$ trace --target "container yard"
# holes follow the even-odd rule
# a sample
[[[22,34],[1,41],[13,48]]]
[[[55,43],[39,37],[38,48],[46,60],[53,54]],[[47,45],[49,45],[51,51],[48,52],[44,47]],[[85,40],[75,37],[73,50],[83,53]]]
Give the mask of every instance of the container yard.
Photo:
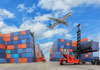
[[[100,15],[100,0],[1,0],[0,3],[0,70],[100,70]]]

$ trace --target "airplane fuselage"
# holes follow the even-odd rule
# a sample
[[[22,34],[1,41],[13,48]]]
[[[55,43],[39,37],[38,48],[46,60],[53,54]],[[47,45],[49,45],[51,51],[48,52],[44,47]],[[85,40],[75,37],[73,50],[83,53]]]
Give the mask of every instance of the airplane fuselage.
[[[66,21],[65,21],[61,19],[56,19],[56,21],[60,24],[61,23],[66,24]]]

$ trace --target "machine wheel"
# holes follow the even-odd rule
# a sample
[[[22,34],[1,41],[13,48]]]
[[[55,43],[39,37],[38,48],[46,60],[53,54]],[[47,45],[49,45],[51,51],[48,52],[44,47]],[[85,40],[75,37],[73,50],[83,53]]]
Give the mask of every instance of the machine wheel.
[[[66,63],[66,61],[62,61],[61,64],[61,65],[65,65]]]
[[[97,62],[97,65],[100,65],[100,62]]]
[[[86,62],[82,62],[82,64],[86,64]]]
[[[91,64],[94,65],[95,65],[95,62],[92,61]]]

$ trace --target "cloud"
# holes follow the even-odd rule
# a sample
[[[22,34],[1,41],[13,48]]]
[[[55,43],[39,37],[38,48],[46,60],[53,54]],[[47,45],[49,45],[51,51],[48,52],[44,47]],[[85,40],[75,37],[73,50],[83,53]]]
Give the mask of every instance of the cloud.
[[[33,12],[35,8],[35,4],[32,5],[32,7],[25,7],[24,4],[19,4],[17,7],[21,13],[21,11],[27,11],[25,12],[32,13]]]
[[[14,18],[14,14],[9,11],[5,9],[0,9],[0,20],[2,20],[10,18]]]
[[[65,38],[68,39],[72,38],[72,35],[71,34],[67,34],[66,33]]]
[[[38,4],[38,6],[44,9],[55,11],[58,10],[69,11],[73,8],[77,7],[84,4],[87,5],[99,5],[100,4],[100,0],[62,0],[64,1],[60,0],[40,0]]]
[[[52,48],[53,42],[46,42],[48,43],[40,44],[40,49],[44,51],[43,52],[47,60],[49,60],[50,50],[51,46]]]
[[[7,33],[14,32],[22,30],[20,29],[15,26],[10,26],[6,25],[3,21],[0,21],[0,32],[3,33]]]
[[[99,50],[100,48],[100,32],[94,34],[92,34],[88,36],[88,39],[91,40],[98,42],[99,42]]]
[[[35,17],[34,18],[34,22],[45,22],[49,20],[51,20],[47,17],[52,17],[52,15],[50,14],[43,14],[45,15],[40,16],[42,15],[39,15]]]
[[[100,32],[97,33],[93,34],[92,34],[88,36],[89,41],[90,40],[93,40],[99,42],[100,42]]]
[[[53,30],[48,30],[45,32],[43,34],[44,37],[42,38],[50,38],[54,36],[55,35],[61,35],[59,36],[64,35],[69,36],[66,38],[72,37],[67,35],[71,35],[67,33],[70,32],[66,29],[61,28],[57,28]]]

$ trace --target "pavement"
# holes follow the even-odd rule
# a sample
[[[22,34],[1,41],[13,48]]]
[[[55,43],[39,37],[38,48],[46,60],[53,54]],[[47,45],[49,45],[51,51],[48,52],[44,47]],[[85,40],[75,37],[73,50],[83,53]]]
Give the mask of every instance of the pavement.
[[[61,64],[60,66],[58,62],[50,62],[42,63],[44,62],[39,62],[37,63],[14,63],[4,64],[0,64],[0,70],[100,70],[100,65],[92,65],[90,64],[78,65],[69,64],[61,66]]]

